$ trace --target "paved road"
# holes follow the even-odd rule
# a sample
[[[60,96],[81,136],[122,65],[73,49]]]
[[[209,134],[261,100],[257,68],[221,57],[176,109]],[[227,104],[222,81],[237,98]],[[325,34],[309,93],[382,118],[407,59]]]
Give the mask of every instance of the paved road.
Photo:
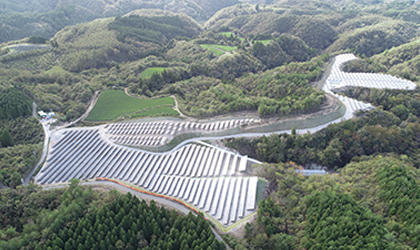
[[[142,199],[154,200],[158,203],[162,205],[168,206],[181,212],[187,215],[191,210],[184,206],[176,202],[170,200],[155,196],[139,192],[136,191],[126,187],[113,182],[107,181],[94,181],[90,182],[84,182],[80,184],[83,185],[95,186],[100,185],[105,185],[113,187],[123,192],[129,192],[134,195]],[[227,249],[230,249],[228,245],[224,242],[222,238],[213,227],[211,227],[213,232],[214,232],[216,239],[226,244]],[[68,187],[68,185],[59,185],[55,186],[47,186],[43,187],[44,190],[48,190],[58,188]],[[196,215],[195,213],[192,214]]]
[[[41,121],[43,120],[39,120],[43,128],[45,137],[44,138],[44,147],[40,159],[36,165],[24,180],[23,183],[24,186],[28,185],[29,182],[32,176],[38,168],[44,161],[47,155],[48,149],[49,134],[49,130],[47,126]],[[36,107],[37,107],[36,103],[33,102],[33,110],[32,115],[36,118],[37,118],[36,111]]]

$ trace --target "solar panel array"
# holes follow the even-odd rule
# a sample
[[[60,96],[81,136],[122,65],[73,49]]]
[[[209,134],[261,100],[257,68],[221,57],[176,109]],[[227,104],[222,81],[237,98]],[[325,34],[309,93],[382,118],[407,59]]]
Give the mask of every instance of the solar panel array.
[[[43,185],[49,184],[68,183],[75,177],[81,180],[92,179],[98,177],[106,177],[127,182],[150,191],[181,199],[193,205],[212,216],[223,224],[228,225],[256,211],[256,197],[258,177],[245,177],[243,173],[246,169],[248,158],[216,148],[190,144],[170,153],[162,154],[151,153],[113,144],[104,138],[102,128],[95,129],[73,129],[56,132],[52,137],[57,139],[52,139],[50,150],[46,163],[35,178],[37,183]]]
[[[413,82],[390,75],[370,73],[351,73],[343,72],[342,68],[344,64],[350,61],[359,59],[353,54],[350,53],[346,54],[342,54],[335,57],[335,60],[331,68],[331,72],[326,81],[323,87],[324,91],[335,96],[346,106],[351,117],[355,111],[374,109],[371,104],[362,102],[348,97],[337,95],[332,91],[338,91],[341,89],[349,87],[361,87],[383,89],[404,89],[411,90],[415,89],[417,85]]]
[[[343,65],[348,62],[353,60],[357,60],[357,57],[352,54],[343,54],[336,56],[335,61],[331,69],[331,73],[328,77],[326,82],[331,90],[336,88],[347,87],[361,87],[383,89],[401,89],[414,90],[417,85],[411,81],[399,78],[391,75],[374,73],[349,73],[342,71]]]
[[[128,123],[114,123],[106,126],[106,133],[110,135],[109,139],[116,143],[129,145],[158,146],[165,144],[168,141],[175,136],[183,133],[198,132],[205,133],[216,132],[230,129],[241,126],[245,124],[253,124],[255,119],[234,119],[230,120],[204,123],[177,121],[148,122]]]

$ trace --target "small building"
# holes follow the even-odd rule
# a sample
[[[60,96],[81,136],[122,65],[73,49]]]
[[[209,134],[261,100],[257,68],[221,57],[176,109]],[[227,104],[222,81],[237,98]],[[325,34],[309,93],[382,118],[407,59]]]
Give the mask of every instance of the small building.
[[[39,111],[38,114],[41,118],[43,118],[47,117],[47,114],[43,111]]]

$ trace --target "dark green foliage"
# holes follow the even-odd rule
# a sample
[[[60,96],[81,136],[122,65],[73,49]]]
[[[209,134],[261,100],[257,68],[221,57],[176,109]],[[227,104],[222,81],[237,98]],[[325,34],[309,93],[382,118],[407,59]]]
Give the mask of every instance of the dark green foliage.
[[[13,139],[11,135],[10,136],[10,132],[6,129],[4,129],[0,136],[0,141],[2,146],[5,147],[13,146],[15,144]]]
[[[26,95],[25,93],[14,88],[9,88],[4,91],[0,92],[0,119],[7,119],[21,117],[31,115],[32,111],[32,102],[31,98]]]
[[[354,201],[350,195],[346,193],[338,193],[329,190],[321,192],[314,192],[310,195],[305,197],[304,201],[307,208],[306,215],[307,224],[305,228],[305,235],[301,242],[304,249],[328,249],[330,248],[337,249],[343,246],[350,247],[354,247],[358,249],[386,249],[388,245],[386,241],[381,241],[387,232],[381,217],[373,215],[371,211],[361,206]]]
[[[25,174],[34,167],[37,162],[39,154],[40,154],[42,149],[40,144],[29,144],[27,145],[19,145],[12,147],[0,148],[0,182],[7,186],[14,187],[21,185],[21,178],[25,176]]]
[[[411,24],[400,21],[394,21],[390,22],[385,22],[370,26],[358,29],[348,33],[342,34],[338,40],[327,49],[327,51],[336,51],[350,49],[357,51],[357,53],[365,55],[369,57],[382,52],[393,47],[398,46],[410,42],[410,40],[418,35],[417,29]]]
[[[32,36],[53,37],[56,32],[68,25],[73,25],[80,22],[92,21],[97,15],[94,14],[86,9],[78,8],[73,5],[68,5],[45,13],[35,14],[37,13],[18,13],[18,12],[0,15],[0,35],[0,42],[3,42],[20,39],[25,37]],[[38,28],[36,25],[27,25],[30,24],[37,24],[42,23]]]
[[[267,69],[271,69],[291,62],[301,62],[309,60],[315,54],[314,50],[310,48],[300,39],[296,37],[288,35],[283,35],[278,38],[265,45],[260,42],[255,42],[251,48],[251,52],[253,56],[257,57]]]
[[[44,37],[38,36],[30,36],[28,40],[29,43],[36,44],[44,44],[48,39]]]
[[[357,60],[353,60],[345,64],[343,68],[343,71],[348,72],[354,72],[375,73],[385,73],[387,72],[387,68],[371,59],[370,58],[366,58],[366,59]]]
[[[267,164],[259,166],[259,175],[269,180],[271,196],[259,203],[258,217],[255,223],[245,225],[245,242],[239,239],[227,239],[235,249],[263,249],[339,249],[343,248],[356,249],[394,249],[417,248],[419,236],[418,207],[419,172],[410,165],[403,157],[399,159],[390,157],[376,157],[369,160],[366,156],[364,160],[348,164],[340,171],[339,175],[330,175],[305,177],[295,172],[298,166],[293,163],[271,165]]]
[[[33,249],[37,246],[42,249],[45,245],[49,245],[53,242],[64,249],[65,243],[55,239],[57,235],[64,237],[70,237],[71,231],[78,232],[75,227],[80,219],[85,218],[89,218],[91,213],[95,213],[103,204],[107,204],[115,200],[118,195],[115,191],[108,192],[109,194],[94,192],[91,187],[87,188],[78,185],[78,180],[74,179],[71,183],[69,188],[48,190],[43,191],[35,185],[31,185],[17,189],[8,189],[0,191],[0,214],[1,218],[0,231],[1,238],[0,243],[0,249],[8,250],[17,249]]]
[[[420,247],[420,236],[418,233],[420,222],[420,218],[418,214],[420,206],[420,185],[416,175],[409,170],[404,164],[394,165],[379,169],[377,173],[377,181],[381,190],[378,195],[382,201],[388,205],[384,215],[393,218],[397,221],[392,227],[401,237],[399,238],[404,242],[409,244],[416,248]]]
[[[50,237],[43,249],[50,247],[65,247],[69,248],[80,245],[90,250],[96,244],[107,249],[193,249],[198,246],[201,249],[206,249],[211,246],[214,249],[225,249],[224,245],[216,240],[207,221],[204,219],[202,214],[195,216],[191,214],[185,217],[178,215],[173,211],[168,211],[164,207],[158,208],[152,199],[149,207],[143,199],[140,203],[137,197],[129,193],[123,197],[121,197],[109,204],[104,206],[100,209],[88,214],[82,219],[72,226],[62,228]],[[63,243],[68,241],[68,245]]]
[[[305,41],[307,45],[313,48],[320,49],[320,50],[324,49],[334,42],[338,33],[325,21],[321,19],[314,17],[309,17],[311,18],[306,18],[299,22],[294,28],[291,33],[299,37],[304,41]]]
[[[181,36],[191,37],[198,34],[197,30],[189,29],[189,23],[184,21],[178,16],[168,16],[146,17],[132,15],[127,17],[118,17],[111,23],[107,26],[111,30],[116,30],[119,32],[117,39],[121,42],[125,42],[126,38],[134,39],[140,42],[149,42],[159,44],[161,45],[167,43],[170,39]]]

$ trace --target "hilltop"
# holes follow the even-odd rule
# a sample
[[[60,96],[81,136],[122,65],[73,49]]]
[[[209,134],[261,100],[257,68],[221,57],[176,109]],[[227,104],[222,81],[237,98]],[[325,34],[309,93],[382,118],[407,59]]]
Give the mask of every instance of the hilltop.
[[[153,1],[147,0],[121,0],[115,1],[95,0],[83,1],[85,0],[33,1],[17,1],[6,0],[1,3],[0,18],[0,43],[15,40],[34,35],[50,38],[58,31],[66,26],[92,21],[97,18],[111,17],[120,16],[137,9],[159,9],[169,11],[176,13],[183,13],[188,15],[199,21],[204,21],[211,17],[215,12],[225,7],[240,3],[236,0],[221,1],[185,0],[181,2],[166,0]]]

